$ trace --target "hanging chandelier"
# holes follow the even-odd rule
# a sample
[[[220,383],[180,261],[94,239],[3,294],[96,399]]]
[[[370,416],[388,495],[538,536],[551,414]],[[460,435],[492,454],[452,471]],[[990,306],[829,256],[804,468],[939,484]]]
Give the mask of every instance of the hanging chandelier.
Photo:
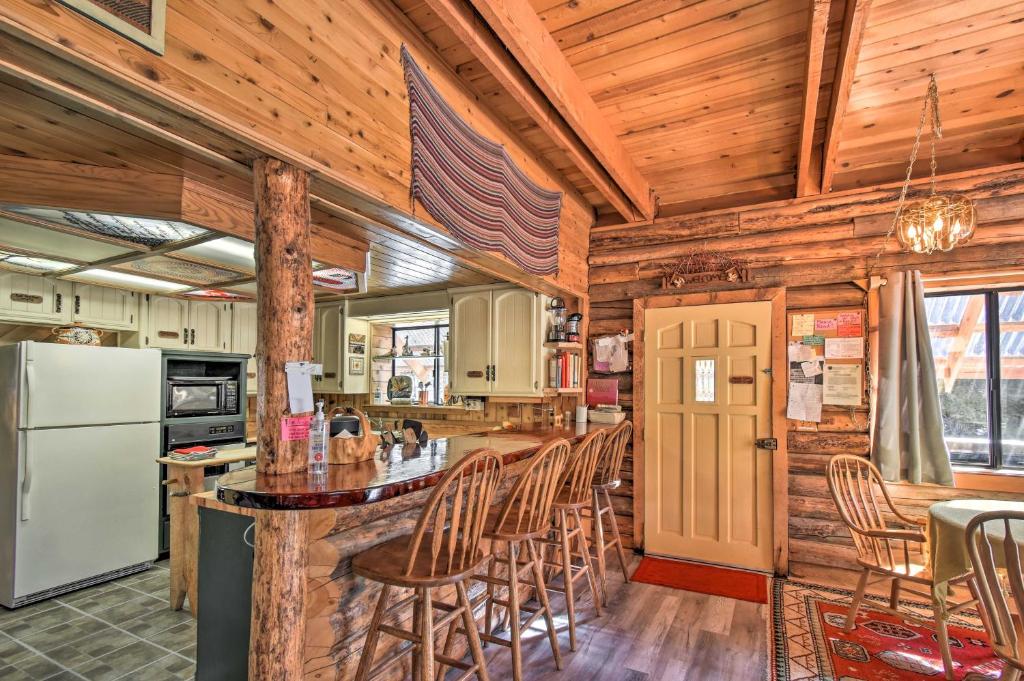
[[[976,220],[975,208],[972,199],[960,194],[936,194],[936,140],[943,136],[939,114],[939,98],[936,78],[932,73],[920,120],[894,222],[889,234],[895,231],[899,242],[905,251],[924,254],[929,254],[938,251],[948,251],[968,241],[974,235]],[[926,199],[905,203],[910,184],[914,164],[916,160],[926,119],[930,121],[931,131],[931,174],[930,195]]]

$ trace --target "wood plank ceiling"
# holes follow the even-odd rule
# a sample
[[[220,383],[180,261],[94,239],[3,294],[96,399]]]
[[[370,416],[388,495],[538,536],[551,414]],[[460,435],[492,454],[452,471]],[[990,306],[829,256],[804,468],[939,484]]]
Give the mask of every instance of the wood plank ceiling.
[[[810,165],[820,188],[823,148],[832,129],[832,164],[827,163],[831,190],[902,180],[930,71],[938,75],[946,137],[938,144],[940,173],[1021,160],[1024,147],[1024,5],[1018,0],[873,0],[529,0],[661,203],[661,216],[794,197],[805,89],[808,76],[809,35],[826,23],[828,29],[809,51],[819,61],[820,83],[809,110],[813,112]],[[502,87],[454,33],[431,10],[427,0],[393,0],[440,51],[451,66],[537,150],[568,177],[607,222],[622,222],[605,198]],[[832,94],[833,81],[846,70],[848,91]],[[928,172],[927,160],[915,169],[915,177]],[[811,9],[817,5],[820,20],[811,23]]]

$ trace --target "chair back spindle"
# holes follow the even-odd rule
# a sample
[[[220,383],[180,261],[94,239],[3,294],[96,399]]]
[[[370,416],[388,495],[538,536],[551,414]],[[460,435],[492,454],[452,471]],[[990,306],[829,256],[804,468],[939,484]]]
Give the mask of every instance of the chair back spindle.
[[[500,509],[493,529],[511,535],[521,536],[537,534],[547,530],[550,520],[551,507],[559,490],[559,485],[571,455],[571,446],[566,439],[558,439],[549,443],[532,457],[526,469],[517,480]],[[510,518],[515,522],[509,523]]]
[[[503,467],[500,455],[494,449],[479,449],[470,453],[451,468],[435,488],[428,499],[414,531],[410,538],[408,559],[405,575],[411,576],[424,541],[430,541],[430,575],[468,569],[479,556],[480,542],[493,496],[501,477]]]
[[[627,446],[631,439],[633,427],[631,421],[625,420],[614,428],[606,437],[593,480],[593,485],[605,487],[617,484],[620,480],[622,466]]]
[[[969,553],[976,577],[980,601],[988,617],[986,623],[993,629],[989,632],[996,655],[1020,670],[1024,670],[1024,645],[1014,621],[1014,613],[1024,613],[1024,578],[1020,542],[1024,542],[1024,512],[999,510],[979,514],[969,522],[966,529],[966,539]],[[1007,575],[1005,588],[997,570],[1000,565],[1005,568]]]
[[[605,438],[605,431],[595,431],[585,437],[573,453],[572,457],[563,477],[567,493],[565,501],[570,505],[589,504],[595,473],[600,459]]]

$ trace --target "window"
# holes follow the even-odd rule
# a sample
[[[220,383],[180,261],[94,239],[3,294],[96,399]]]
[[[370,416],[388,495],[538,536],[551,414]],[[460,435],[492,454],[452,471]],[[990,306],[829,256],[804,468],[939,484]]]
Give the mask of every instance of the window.
[[[930,294],[926,298],[926,310],[935,363],[946,442],[954,464],[995,468],[1024,469],[1024,289],[996,291],[980,291]]]
[[[430,401],[434,404],[441,404],[448,384],[448,376],[443,355],[443,348],[448,338],[449,330],[448,324],[415,325],[399,325],[394,326],[392,341],[400,356],[392,361],[392,376],[405,375],[412,377],[413,387],[413,402],[417,401],[418,391],[424,387],[429,391]],[[410,355],[405,357],[407,348]]]

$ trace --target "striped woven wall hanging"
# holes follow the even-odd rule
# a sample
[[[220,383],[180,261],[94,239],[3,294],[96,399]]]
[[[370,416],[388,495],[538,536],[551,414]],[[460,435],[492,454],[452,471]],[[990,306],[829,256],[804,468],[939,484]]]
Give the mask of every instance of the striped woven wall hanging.
[[[500,252],[528,273],[540,275],[555,274],[558,270],[558,232],[562,193],[541,188],[529,179],[511,159],[503,146],[482,136],[470,127],[446,102],[403,45],[402,58],[410,106],[410,131],[412,143],[411,199],[420,201],[430,214],[462,242],[477,249]]]

